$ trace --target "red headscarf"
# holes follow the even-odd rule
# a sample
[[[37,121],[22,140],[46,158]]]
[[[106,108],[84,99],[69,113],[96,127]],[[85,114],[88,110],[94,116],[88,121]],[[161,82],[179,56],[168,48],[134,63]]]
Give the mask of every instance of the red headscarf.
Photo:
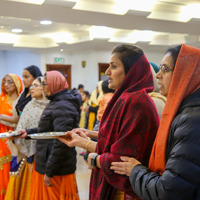
[[[153,91],[153,79],[149,63],[144,54],[135,60],[135,62],[129,71],[121,85],[115,93],[113,97],[110,101],[102,117],[99,129],[99,134],[96,152],[101,155],[100,157],[101,169],[94,169],[91,177],[90,192],[90,199],[94,199],[109,200],[113,198],[113,196],[117,189],[125,192],[136,199],[140,199],[133,191],[128,177],[117,174],[112,170],[110,168],[112,162],[121,162],[120,157],[121,155],[133,157],[148,165],[148,161],[153,143],[157,130],[159,122],[159,118],[154,104],[148,94],[149,92]]]
[[[159,128],[154,145],[152,151],[150,159],[149,167],[152,171],[161,175],[165,171],[166,161],[166,152],[167,142],[171,124],[183,100],[184,99],[195,91],[200,87],[200,77],[199,79],[200,71],[200,50],[194,47],[189,46],[182,44],[181,50],[177,59],[177,61],[174,69],[172,78],[167,98],[167,101],[162,114]]]
[[[58,71],[50,71],[46,72],[47,83],[51,94],[53,94],[65,89],[68,88],[68,84],[66,78]]]

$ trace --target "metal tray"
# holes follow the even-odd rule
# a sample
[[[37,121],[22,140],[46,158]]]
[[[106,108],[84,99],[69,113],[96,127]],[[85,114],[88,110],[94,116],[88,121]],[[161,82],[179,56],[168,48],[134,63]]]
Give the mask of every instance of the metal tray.
[[[42,133],[36,133],[28,135],[30,137],[33,139],[55,139],[55,138],[60,136],[64,136],[65,134],[64,133],[66,132],[46,132]]]
[[[13,131],[10,133],[8,132],[0,133],[0,139],[2,139],[16,136],[21,135],[22,134],[17,132],[19,131]]]

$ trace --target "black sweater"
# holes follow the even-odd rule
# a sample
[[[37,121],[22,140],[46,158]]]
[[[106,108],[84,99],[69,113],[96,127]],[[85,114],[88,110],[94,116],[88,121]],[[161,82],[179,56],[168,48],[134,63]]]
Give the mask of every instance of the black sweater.
[[[200,130],[200,88],[196,92],[190,95],[185,99],[183,100],[175,118],[172,123],[168,139],[166,157],[166,161],[167,159],[165,170],[162,176],[152,172],[149,169],[142,165],[138,165],[134,167],[129,178],[133,189],[136,194],[145,200],[195,200],[200,199]]]
[[[46,107],[42,113],[37,132],[39,133],[48,132],[58,132],[56,131],[66,132],[78,127],[79,119],[79,115],[78,110],[80,106],[81,98],[80,94],[76,91],[70,91],[66,89],[49,96],[50,103]],[[55,175],[65,175],[74,173],[76,169],[76,152],[74,147],[69,147],[63,143],[56,139],[44,139],[46,140],[40,139],[42,140],[37,140],[36,149],[36,166],[35,168],[37,172],[41,174],[45,174],[49,177],[53,177]],[[30,134],[37,131],[33,129],[31,130],[27,130],[27,133]]]

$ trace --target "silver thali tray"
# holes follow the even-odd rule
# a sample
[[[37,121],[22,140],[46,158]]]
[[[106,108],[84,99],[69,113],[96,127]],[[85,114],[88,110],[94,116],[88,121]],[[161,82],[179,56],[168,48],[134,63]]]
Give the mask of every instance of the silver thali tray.
[[[55,139],[55,138],[60,136],[64,136],[65,134],[64,133],[66,132],[46,132],[42,133],[36,133],[28,135],[30,137],[33,139]]]
[[[2,139],[16,136],[21,135],[22,134],[17,132],[19,131],[13,131],[10,133],[8,132],[0,133],[0,139]]]

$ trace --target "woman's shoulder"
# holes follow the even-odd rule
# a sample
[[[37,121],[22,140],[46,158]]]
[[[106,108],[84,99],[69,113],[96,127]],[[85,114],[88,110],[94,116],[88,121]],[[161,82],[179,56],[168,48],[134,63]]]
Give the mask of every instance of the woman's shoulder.
[[[121,95],[119,99],[121,99],[121,100],[126,102],[128,105],[131,101],[132,105],[136,104],[139,105],[139,104],[143,105],[152,104],[152,100],[151,98],[145,90],[142,90],[138,91],[129,93],[131,92],[125,92]]]
[[[172,123],[171,130],[173,130],[174,134],[174,139],[177,140],[184,142],[192,142],[190,141],[196,142],[200,141],[200,133],[199,135],[200,127],[200,106],[198,107],[188,107],[181,111],[183,112],[179,113],[173,121]],[[200,142],[199,143],[200,145]]]

